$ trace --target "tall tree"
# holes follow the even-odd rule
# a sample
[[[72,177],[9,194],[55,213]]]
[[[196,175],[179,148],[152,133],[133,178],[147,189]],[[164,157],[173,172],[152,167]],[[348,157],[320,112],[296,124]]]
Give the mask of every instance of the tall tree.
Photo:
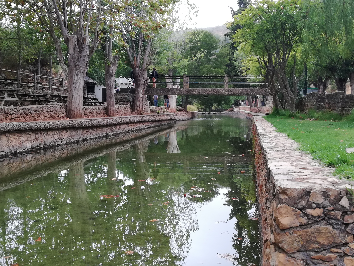
[[[133,68],[135,87],[136,88],[134,110],[138,115],[144,113],[145,98],[144,94],[144,90],[147,80],[147,69],[151,62],[152,43],[158,31],[165,27],[169,21],[168,15],[171,13],[174,5],[179,0],[164,0],[154,1],[134,0],[130,5],[125,8],[122,19],[120,19],[120,25],[119,25],[129,59],[132,70]]]
[[[313,1],[307,0],[303,2],[303,7],[306,11],[308,15],[307,23],[305,25],[303,45],[304,56],[306,56],[306,62],[308,66],[310,80],[321,87],[325,86],[327,80],[334,79],[339,91],[344,91],[347,79],[351,78],[354,87],[354,57],[352,52],[354,48],[354,30],[353,26],[354,20],[354,2],[342,0],[324,1],[317,0]]]
[[[45,30],[52,39],[56,47],[59,61],[65,70],[65,61],[67,60],[68,64],[67,81],[68,90],[67,115],[70,118],[79,118],[83,116],[83,93],[84,77],[87,71],[89,59],[97,47],[103,14],[100,0],[75,0],[71,1],[61,0],[47,0],[39,1],[29,0],[27,1],[18,0],[8,1],[7,10],[12,11],[14,7],[21,8],[24,19],[32,25]],[[63,41],[66,45],[67,49],[67,58],[62,49]]]
[[[276,2],[268,0],[264,0],[248,7],[244,12],[234,17],[234,23],[242,26],[234,35],[234,39],[245,54],[256,59],[261,67],[264,75],[273,96],[273,101],[276,108],[282,107],[294,111],[295,109],[295,99],[297,95],[297,89],[295,86],[291,87],[287,74],[287,67],[290,56],[300,41],[302,34],[304,15],[300,7],[298,0],[283,0]]]
[[[57,58],[65,70],[67,61],[67,78],[68,95],[67,110],[67,116],[70,118],[79,118],[83,116],[83,92],[84,78],[87,72],[89,60],[95,51],[101,39],[108,37],[103,34],[104,28],[117,14],[126,4],[126,1],[96,0],[75,0],[71,1],[61,0],[47,0],[39,1],[29,0],[27,1],[15,0],[6,7],[10,11],[14,9],[14,5],[21,6],[26,21],[32,25],[45,30],[54,42],[57,50]],[[113,34],[109,30],[108,43]],[[67,54],[63,51],[63,42],[66,46]],[[107,61],[114,57],[107,54]],[[113,66],[112,61],[108,66]],[[110,74],[109,68],[107,68],[108,74]],[[114,97],[108,97],[109,99]]]
[[[48,1],[43,1],[47,12],[46,12],[50,25],[59,24],[61,35],[68,48],[68,91],[67,114],[68,118],[78,118],[83,117],[83,94],[84,78],[88,69],[88,62],[96,48],[99,40],[99,34],[103,13],[101,7],[101,1],[97,1],[93,0],[89,1],[71,1],[67,7],[67,0],[60,3],[56,0]],[[50,29],[54,31],[55,28]]]

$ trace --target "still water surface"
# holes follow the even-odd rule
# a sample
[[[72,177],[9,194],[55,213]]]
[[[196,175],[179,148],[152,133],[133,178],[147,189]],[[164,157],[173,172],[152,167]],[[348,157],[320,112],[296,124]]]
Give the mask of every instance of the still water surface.
[[[220,265],[259,265],[260,253],[255,188],[253,173],[252,148],[249,121],[227,116],[204,116],[194,120],[177,123],[175,127],[147,137],[123,150],[118,145],[109,147],[106,154],[101,150],[89,156],[73,158],[68,166],[19,185],[0,191],[0,265],[177,265],[186,266],[205,265],[209,266]]]

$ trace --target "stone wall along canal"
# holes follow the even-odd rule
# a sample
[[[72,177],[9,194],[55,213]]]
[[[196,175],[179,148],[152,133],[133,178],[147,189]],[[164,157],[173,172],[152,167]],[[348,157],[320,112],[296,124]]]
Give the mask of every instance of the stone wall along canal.
[[[32,156],[38,162],[47,162],[40,165],[31,164],[27,167],[13,167],[19,162],[13,158],[0,162],[4,174],[0,177],[0,265],[182,265],[260,265],[260,252],[252,152],[250,121],[226,116],[205,116],[194,120],[179,122],[174,126],[128,142],[107,145],[52,161],[40,160],[40,154],[27,155],[26,162]],[[51,152],[57,154],[56,150],[48,150],[44,156]]]

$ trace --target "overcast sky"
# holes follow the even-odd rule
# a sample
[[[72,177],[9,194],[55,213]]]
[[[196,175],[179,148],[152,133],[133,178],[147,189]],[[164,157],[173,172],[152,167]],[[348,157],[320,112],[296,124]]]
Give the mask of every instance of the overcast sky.
[[[236,0],[212,0],[214,1],[208,0],[189,0],[190,2],[195,4],[199,10],[197,17],[192,17],[196,28],[201,28],[219,26],[231,21],[232,19],[231,15],[230,6],[237,10],[238,5]]]

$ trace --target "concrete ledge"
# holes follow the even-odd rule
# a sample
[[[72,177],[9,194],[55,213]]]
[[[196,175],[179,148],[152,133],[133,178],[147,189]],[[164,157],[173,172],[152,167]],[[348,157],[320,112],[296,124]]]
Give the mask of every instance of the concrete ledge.
[[[261,117],[253,116],[253,124],[255,161],[257,178],[257,192],[261,217],[260,221],[262,240],[262,266],[296,265],[354,265],[354,244],[353,240],[354,228],[354,209],[353,198],[347,189],[354,183],[341,180],[333,176],[333,170],[323,166],[306,153],[299,151],[298,144],[291,140],[285,135],[277,132],[273,126]]]

